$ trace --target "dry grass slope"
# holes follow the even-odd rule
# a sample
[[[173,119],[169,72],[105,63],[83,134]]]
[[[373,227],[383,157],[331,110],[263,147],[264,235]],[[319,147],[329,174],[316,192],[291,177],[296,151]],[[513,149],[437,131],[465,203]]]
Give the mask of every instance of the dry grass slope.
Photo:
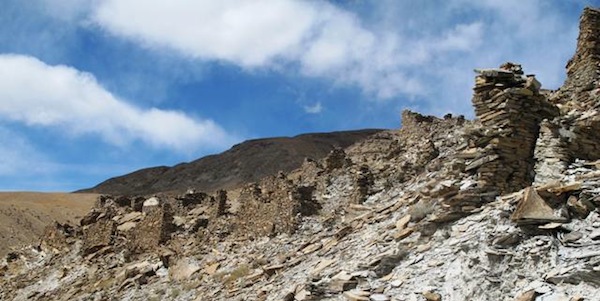
[[[63,223],[68,221],[73,223],[77,223],[79,219],[89,211],[98,195],[92,194],[54,193],[22,192],[0,192],[0,256],[4,256],[9,251],[11,247],[30,244],[36,242],[46,226],[54,220]]]

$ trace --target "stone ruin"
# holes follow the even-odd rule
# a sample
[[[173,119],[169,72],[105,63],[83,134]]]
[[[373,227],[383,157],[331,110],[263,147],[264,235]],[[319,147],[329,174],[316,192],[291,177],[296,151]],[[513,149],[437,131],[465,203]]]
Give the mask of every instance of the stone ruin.
[[[459,146],[450,163],[452,172],[446,174],[446,178],[450,179],[456,176],[455,172],[471,174],[477,185],[463,183],[465,188],[448,186],[442,198],[439,194],[429,195],[430,187],[424,190],[429,198],[438,199],[447,207],[447,216],[455,210],[458,215],[468,213],[470,209],[479,207],[483,203],[494,200],[495,196],[516,192],[533,185],[538,186],[537,191],[529,194],[528,200],[544,199],[562,205],[567,199],[578,200],[579,189],[548,192],[549,187],[564,180],[567,169],[580,160],[592,161],[600,159],[600,74],[600,10],[586,8],[581,18],[577,52],[567,66],[567,78],[563,87],[556,91],[543,90],[534,75],[526,75],[519,64],[509,62],[493,69],[476,69],[474,93],[472,100],[476,117],[475,122],[467,126],[463,137],[467,142],[466,147]],[[403,115],[403,131],[427,137],[427,127],[439,119],[406,111]],[[539,198],[534,197],[539,193]]]
[[[600,159],[600,77],[600,10],[587,7],[582,15],[576,55],[567,64],[567,78],[563,86],[557,91],[542,90],[534,75],[525,75],[520,65],[508,62],[496,69],[476,69],[473,103],[477,120],[481,125],[476,134],[469,137],[471,149],[462,152],[459,156],[471,159],[464,171],[476,174],[478,192],[492,192],[498,194],[505,194],[518,191],[524,195],[513,218],[517,223],[546,222],[567,219],[557,210],[566,205],[574,216],[586,216],[594,206],[588,205],[591,194],[577,185],[564,183],[567,170],[580,161],[591,161]]]
[[[159,252],[164,245],[171,249],[186,247],[179,244],[179,240],[185,245],[189,236],[196,237],[196,242],[209,246],[231,235],[243,238],[254,238],[282,233],[293,233],[300,222],[301,217],[316,214],[321,207],[315,199],[315,185],[295,183],[281,172],[276,176],[266,178],[256,183],[251,183],[242,188],[239,198],[240,206],[235,215],[230,214],[230,204],[226,191],[220,189],[213,196],[202,192],[189,191],[185,194],[177,196],[158,195],[147,198],[142,197],[110,196],[106,195],[99,197],[93,209],[81,219],[81,227],[71,228],[67,225],[58,224],[49,226],[41,243],[42,247],[60,250],[73,243],[73,238],[79,235],[82,241],[81,252],[84,256],[109,252],[116,253],[124,250],[131,255],[141,254],[149,252]]]
[[[464,122],[464,117],[460,116],[453,118],[448,115],[443,120],[432,116],[426,116],[406,110],[402,111],[402,126],[399,134],[412,144],[405,145],[406,151],[404,161],[408,163],[408,166],[404,166],[403,169],[409,169],[413,175],[422,172],[425,165],[435,158],[439,156],[439,151],[431,137],[433,133],[440,131],[440,128],[452,128]],[[414,148],[414,152],[410,151]]]
[[[43,246],[58,249],[70,243],[70,238],[80,233],[82,240],[82,254],[92,254],[108,248],[124,248],[133,254],[149,252],[169,243],[170,239],[182,233],[195,234],[200,241],[220,240],[230,235],[253,238],[281,233],[293,233],[298,225],[301,217],[317,213],[321,206],[315,198],[325,190],[323,185],[338,174],[351,173],[353,191],[348,196],[348,203],[361,204],[377,191],[374,174],[397,177],[398,181],[405,182],[426,170],[426,166],[433,165],[448,170],[447,178],[453,173],[472,174],[477,185],[464,190],[453,184],[441,189],[427,186],[422,188],[420,193],[423,198],[433,199],[442,195],[442,203],[449,208],[457,208],[462,214],[480,206],[486,193],[492,196],[518,191],[535,183],[546,183],[550,179],[559,180],[567,168],[576,159],[600,159],[600,119],[591,108],[598,107],[600,91],[598,76],[600,72],[600,46],[598,30],[600,23],[600,10],[586,9],[582,21],[577,53],[568,65],[569,78],[558,92],[544,91],[534,75],[526,75],[518,63],[506,63],[498,68],[476,70],[474,93],[472,100],[477,120],[471,131],[463,136],[467,141],[466,149],[454,154],[452,162],[435,163],[440,156],[440,149],[451,147],[447,141],[434,140],[434,136],[446,131],[463,127],[464,117],[446,116],[442,119],[407,111],[402,112],[402,126],[397,139],[381,134],[367,144],[346,150],[336,149],[321,162],[306,161],[297,179],[281,174],[245,186],[239,195],[240,208],[234,219],[230,214],[226,191],[219,191],[213,196],[204,193],[191,191],[178,197],[100,197],[94,209],[82,219],[80,229],[73,229],[63,225],[55,225],[47,228]],[[381,162],[396,162],[403,165],[394,169],[377,165]],[[388,169],[395,172],[402,171],[403,176],[385,173]],[[358,155],[362,156],[361,162],[353,162]]]
[[[577,45],[577,52],[567,65],[567,78],[563,86],[556,92],[540,90],[541,85],[533,75],[524,75],[520,65],[512,63],[503,64],[500,68],[477,70],[476,84],[474,90],[473,102],[477,119],[487,128],[487,132],[474,145],[484,150],[479,160],[466,168],[478,172],[481,187],[496,189],[501,193],[516,191],[535,183],[541,183],[560,180],[568,166],[577,159],[590,160],[600,159],[600,116],[597,110],[600,106],[600,9],[586,8],[580,20],[580,33]]]
[[[565,89],[554,92],[541,90],[541,84],[536,80],[534,75],[525,75],[520,65],[508,62],[496,69],[475,69],[476,74],[473,102],[477,119],[481,127],[468,138],[470,148],[458,155],[470,159],[463,171],[475,174],[477,182],[476,194],[489,193],[500,195],[527,189],[513,220],[520,223],[539,222],[546,222],[566,219],[555,210],[569,197],[578,198],[577,189],[550,192],[551,188],[563,179],[569,166],[578,159],[593,160],[600,158],[600,129],[596,109],[579,110],[590,106],[591,102],[600,103],[600,96],[577,98],[569,85],[580,87],[577,81],[569,77]],[[584,30],[580,39],[589,39],[589,31]],[[544,200],[555,203],[555,209],[548,206]],[[527,188],[533,185],[548,187]],[[579,80],[590,80],[585,75]],[[588,67],[581,72],[589,73]],[[570,77],[576,76],[571,69]],[[587,10],[595,14],[599,12],[593,10]],[[584,15],[583,20],[590,19]]]
[[[81,219],[79,227],[55,223],[47,227],[39,246],[46,249],[61,250],[73,244],[78,236],[82,241],[81,254],[85,256],[95,256],[109,252],[115,253],[126,250],[128,254],[133,255],[158,250],[163,246],[169,243],[174,233],[184,233],[196,235],[209,226],[209,220],[218,225],[217,219],[227,214],[227,193],[219,190],[214,197],[204,193],[189,192],[178,197],[154,196],[149,198],[120,196],[114,197],[106,195],[100,196],[91,211]]]
[[[312,300],[342,292],[350,300],[386,300],[372,297],[383,295],[370,291],[363,297],[349,293],[364,278],[370,282],[384,281],[398,265],[403,265],[402,276],[423,277],[412,282],[407,278],[390,287],[394,290],[410,290],[436,277],[443,279],[447,271],[461,271],[465,275],[476,272],[464,294],[474,295],[470,288],[486,288],[490,300],[504,300],[508,293],[497,288],[501,277],[508,287],[523,289],[522,281],[540,278],[537,268],[544,273],[543,280],[554,285],[594,283],[600,285],[597,259],[597,242],[600,238],[597,222],[600,205],[600,160],[600,156],[600,10],[587,8],[582,15],[577,53],[567,66],[568,78],[559,91],[544,91],[534,75],[526,75],[518,63],[505,63],[498,68],[477,70],[472,101],[477,119],[473,121],[449,115],[439,118],[406,111],[402,112],[402,128],[398,131],[384,131],[345,150],[337,149],[321,161],[307,160],[297,174],[271,176],[241,188],[238,211],[232,215],[226,190],[213,195],[192,191],[180,196],[126,197],[102,196],[78,228],[56,223],[47,227],[38,248],[59,253],[71,248],[96,267],[89,274],[117,278],[119,292],[128,286],[162,283],[166,268],[173,282],[164,282],[168,287],[189,279],[211,282],[228,273],[232,277],[237,274],[239,287],[232,288],[227,281],[223,290],[198,289],[199,300],[212,300],[208,295],[230,296],[248,294],[238,300],[254,300],[253,284],[260,284],[267,291],[293,283],[309,269],[320,272],[329,269],[327,277],[313,278],[272,300]],[[423,241],[410,249],[378,249],[395,241],[401,246]],[[340,266],[361,261],[354,274],[346,273]],[[533,300],[537,291],[528,289],[515,300]],[[440,300],[441,294],[427,291],[421,294],[428,300]],[[300,227],[302,218],[320,211],[321,215]],[[360,259],[352,258],[369,248],[378,250]],[[245,256],[253,257],[253,267],[239,260]],[[438,261],[420,262],[432,258],[454,254]],[[459,279],[451,279],[456,288],[464,288]],[[406,272],[420,264],[422,268],[411,274]],[[108,280],[97,278],[96,284],[84,287],[93,287]],[[20,254],[14,253],[8,259],[15,262]],[[445,266],[442,274],[428,274]],[[259,237],[289,233],[263,240]],[[186,282],[197,288],[198,282]],[[0,275],[10,268],[5,265]]]
[[[237,234],[241,236],[254,238],[262,236],[268,236],[280,233],[293,233],[298,225],[300,217],[316,214],[320,208],[319,204],[314,198],[315,187],[307,185],[297,185],[281,172],[279,175],[266,178],[257,183],[252,183],[247,185],[242,189],[239,199],[241,205],[235,224]]]
[[[497,189],[499,193],[506,193],[519,190],[530,185],[533,180],[533,174],[534,164],[533,155],[537,140],[541,121],[548,118],[558,117],[558,109],[547,101],[545,96],[540,93],[541,84],[537,81],[533,75],[524,75],[520,65],[512,63],[505,63],[498,69],[476,69],[477,75],[472,102],[475,108],[476,117],[487,130],[482,137],[475,141],[473,146],[481,149],[478,159],[466,167],[466,171],[473,170],[478,174],[479,186],[485,189]]]
[[[128,243],[128,249],[132,252],[137,253],[141,253],[155,249],[169,240],[170,234],[173,230],[173,214],[170,203],[162,202],[156,196],[144,201],[142,209],[143,217],[136,226],[132,228],[126,236]],[[139,216],[136,211],[135,215]],[[120,221],[124,220],[123,217]]]
[[[55,221],[47,226],[45,228],[43,232],[39,247],[54,250],[57,252],[61,251],[68,247],[70,243],[72,243],[73,238],[78,234],[77,229],[68,223],[62,224]]]

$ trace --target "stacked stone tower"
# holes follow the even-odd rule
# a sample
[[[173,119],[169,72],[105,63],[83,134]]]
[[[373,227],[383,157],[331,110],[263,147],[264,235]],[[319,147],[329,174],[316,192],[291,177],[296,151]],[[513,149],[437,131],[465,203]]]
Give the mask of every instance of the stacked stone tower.
[[[477,171],[479,182],[478,186],[486,190],[492,190],[501,193],[505,193],[519,190],[530,185],[533,180],[533,172],[534,164],[533,155],[539,131],[541,121],[546,118],[552,118],[558,115],[558,109],[547,101],[545,96],[539,93],[541,85],[532,74],[525,76],[520,65],[513,63],[505,63],[497,69],[477,69],[476,83],[472,100],[477,118],[487,129],[485,136],[480,142],[483,152],[478,160],[465,169]]]

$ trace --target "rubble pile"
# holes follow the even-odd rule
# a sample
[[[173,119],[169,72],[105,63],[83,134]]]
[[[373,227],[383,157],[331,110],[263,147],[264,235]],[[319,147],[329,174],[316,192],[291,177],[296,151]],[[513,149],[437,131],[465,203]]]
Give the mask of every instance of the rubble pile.
[[[51,224],[37,246],[13,251],[0,263],[0,300],[272,300],[427,301],[470,300],[563,301],[598,300],[600,272],[600,144],[597,129],[599,93],[587,84],[597,85],[600,27],[600,10],[586,9],[583,14],[577,54],[568,66],[568,78],[563,89],[554,92],[544,91],[533,75],[525,75],[520,65],[508,62],[496,69],[477,69],[473,100],[477,119],[472,121],[449,115],[439,118],[406,111],[402,112],[402,129],[383,131],[345,149],[336,149],[321,161],[306,159],[301,168],[288,174],[280,173],[246,185],[239,191],[219,191],[213,195],[192,191],[178,197],[164,194],[133,197],[103,196],[78,225]]]

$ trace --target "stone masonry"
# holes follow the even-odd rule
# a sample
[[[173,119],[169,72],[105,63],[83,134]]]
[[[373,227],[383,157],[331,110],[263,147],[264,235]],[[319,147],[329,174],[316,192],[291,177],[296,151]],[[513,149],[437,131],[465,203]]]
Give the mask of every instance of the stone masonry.
[[[476,83],[472,100],[478,120],[488,129],[477,147],[482,147],[483,151],[477,160],[466,167],[466,171],[475,171],[478,175],[479,186],[487,190],[495,190],[501,193],[516,191],[528,186],[532,183],[534,163],[533,156],[541,120],[548,118],[552,118],[558,115],[558,109],[547,101],[545,96],[539,93],[541,85],[533,75],[524,75],[520,65],[512,63],[505,63],[498,69],[477,69]]]
[[[281,173],[277,176],[267,177],[259,182],[247,185],[242,189],[239,199],[241,205],[235,227],[238,235],[249,237],[257,237],[282,233],[292,233],[295,231],[299,221],[299,216],[306,215],[311,215],[317,213],[320,208],[319,204],[313,199],[314,186],[300,186],[296,185],[285,175]]]

